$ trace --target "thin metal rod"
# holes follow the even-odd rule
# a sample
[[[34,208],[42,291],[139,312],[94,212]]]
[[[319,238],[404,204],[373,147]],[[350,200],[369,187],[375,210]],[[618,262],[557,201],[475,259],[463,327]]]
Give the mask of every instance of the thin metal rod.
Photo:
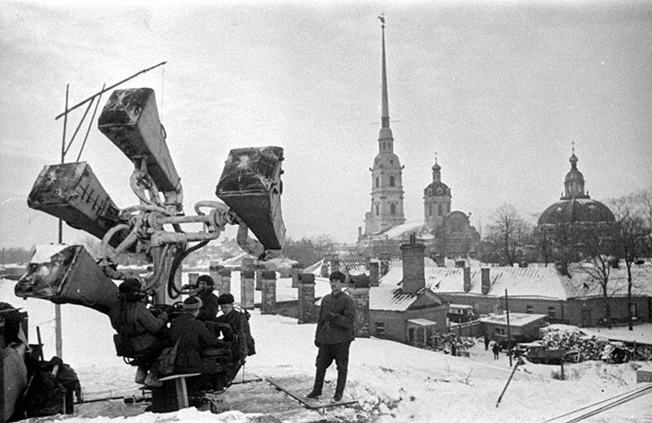
[[[66,148],[65,147],[64,155],[66,155],[67,154],[83,123],[89,111],[93,104],[93,99],[89,104],[80,121],[70,140]]]
[[[89,135],[95,116],[101,100],[101,93],[97,100],[93,114],[89,123],[85,137],[75,162],[79,162],[80,159]],[[103,84],[103,90],[106,85],[107,84]]]
[[[63,360],[62,347],[62,327],[61,304],[55,304],[55,339],[56,355]],[[61,164],[65,163],[65,144],[67,124],[67,114],[64,119],[61,152]],[[58,226],[58,243],[63,244],[63,223],[62,219],[59,219]],[[66,91],[65,108],[68,109],[69,99],[69,84],[67,84]]]
[[[123,83],[132,79],[141,74],[149,71],[155,68],[168,63],[165,61],[146,69],[142,70],[131,76],[109,87],[104,89],[70,108],[66,107],[65,111],[55,117],[55,121],[56,120],[72,111],[91,100],[101,94],[114,88]]]

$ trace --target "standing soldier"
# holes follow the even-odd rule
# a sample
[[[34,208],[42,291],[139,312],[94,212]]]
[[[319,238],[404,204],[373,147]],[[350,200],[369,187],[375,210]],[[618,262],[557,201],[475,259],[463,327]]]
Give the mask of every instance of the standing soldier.
[[[339,271],[334,271],[329,277],[332,292],[322,299],[315,337],[315,345],[319,349],[316,361],[316,373],[313,390],[306,397],[310,399],[318,398],[321,394],[327,368],[335,361],[338,373],[336,389],[332,402],[338,402],[342,400],[347,377],[350,345],[355,337],[356,305],[353,299],[342,290],[347,277]]]

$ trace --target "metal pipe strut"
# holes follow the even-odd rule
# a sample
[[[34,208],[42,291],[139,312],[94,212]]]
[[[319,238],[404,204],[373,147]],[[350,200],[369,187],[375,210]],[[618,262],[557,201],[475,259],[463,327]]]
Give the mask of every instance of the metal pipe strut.
[[[107,88],[102,89],[102,90],[79,103],[70,108],[66,107],[66,110],[55,117],[55,121],[72,111],[98,96],[132,79],[141,74],[149,71],[155,68],[167,63],[167,60],[156,65],[146,69],[142,70],[131,76]]]

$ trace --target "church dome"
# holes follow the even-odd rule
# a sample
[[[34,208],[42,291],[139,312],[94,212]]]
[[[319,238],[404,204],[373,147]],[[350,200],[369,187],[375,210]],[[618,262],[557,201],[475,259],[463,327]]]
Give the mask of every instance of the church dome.
[[[564,224],[610,222],[615,222],[614,215],[608,207],[600,202],[592,199],[585,191],[583,174],[577,168],[578,159],[574,152],[574,147],[573,152],[569,160],[571,167],[570,171],[566,175],[564,183],[565,191],[559,201],[549,206],[540,216],[538,222],[539,226]]]
[[[564,224],[587,223],[614,222],[615,218],[612,212],[607,206],[600,202],[595,200],[583,198],[572,198],[570,199],[563,199],[549,206],[540,216],[538,222],[539,226]]]
[[[440,181],[436,181],[428,185],[424,190],[424,197],[439,196],[446,196],[444,195],[450,196],[451,192],[450,188],[444,183]]]

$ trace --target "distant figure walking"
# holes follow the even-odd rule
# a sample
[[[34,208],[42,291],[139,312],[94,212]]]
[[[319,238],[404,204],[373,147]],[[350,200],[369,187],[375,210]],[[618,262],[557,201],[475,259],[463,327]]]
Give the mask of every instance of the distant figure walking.
[[[489,346],[490,340],[488,336],[486,334],[484,337],[484,341],[485,351],[487,351],[489,350]]]
[[[494,342],[492,347],[492,351],[494,355],[494,360],[498,360],[499,358],[500,347],[498,343],[496,342]]]
[[[332,402],[338,402],[342,400],[347,377],[350,344],[355,339],[356,306],[355,301],[348,295],[342,291],[347,276],[336,270],[329,277],[332,292],[324,297],[321,304],[315,337],[315,345],[319,349],[316,361],[316,373],[313,390],[306,397],[310,399],[316,398],[321,395],[327,369],[335,359],[337,369],[337,381],[336,390]]]

